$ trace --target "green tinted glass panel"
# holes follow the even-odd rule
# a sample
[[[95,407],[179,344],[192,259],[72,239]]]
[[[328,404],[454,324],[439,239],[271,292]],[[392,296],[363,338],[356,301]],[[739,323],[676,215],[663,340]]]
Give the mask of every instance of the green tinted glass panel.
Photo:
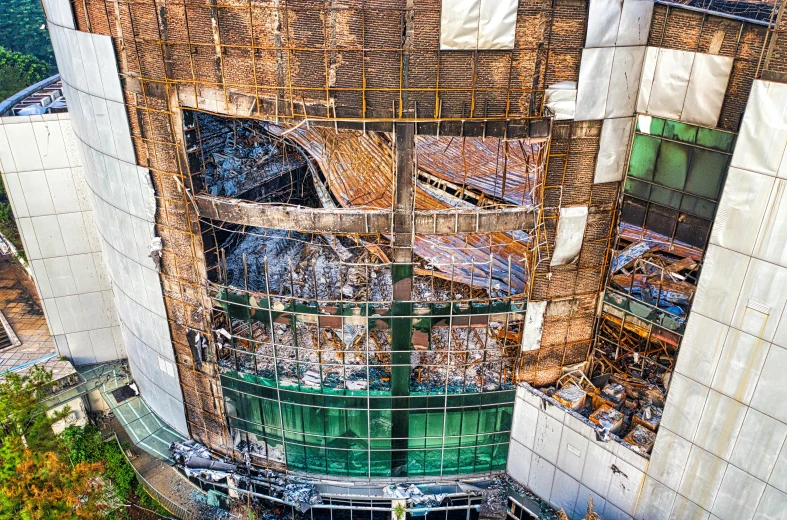
[[[666,141],[661,144],[659,156],[657,160],[653,179],[655,183],[672,188],[680,190],[684,188],[688,171],[691,152],[690,147],[680,144]]]
[[[649,199],[651,190],[651,185],[647,183],[636,180],[637,179],[627,178],[625,185],[625,193],[645,200]]]
[[[656,203],[671,207],[676,209],[680,207],[682,194],[679,192],[675,191],[659,186],[652,186],[650,200]]]
[[[665,139],[670,139],[690,143],[694,143],[696,140],[698,127],[675,121],[666,120],[664,124],[664,129],[662,134]]]
[[[696,144],[705,147],[727,152],[731,152],[735,142],[735,135],[730,133],[704,128],[699,128],[697,135]]]
[[[661,136],[664,128],[665,123],[664,119],[648,116],[637,116],[636,131],[641,133],[648,134],[655,136]]]
[[[659,151],[661,140],[657,138],[649,136],[636,134],[634,137],[628,172],[630,176],[646,180],[652,180],[654,173],[656,161]]]
[[[685,186],[685,191],[707,198],[718,200],[721,183],[727,168],[729,156],[723,154],[695,148],[691,166]]]
[[[684,195],[681,203],[680,210],[688,212],[709,220],[713,219],[715,209],[715,205],[713,202],[686,195]]]

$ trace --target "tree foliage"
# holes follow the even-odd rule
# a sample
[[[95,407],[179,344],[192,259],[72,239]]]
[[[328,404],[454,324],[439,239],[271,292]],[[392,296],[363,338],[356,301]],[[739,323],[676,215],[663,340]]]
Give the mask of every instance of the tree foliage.
[[[102,474],[104,464],[86,462],[70,463],[65,456],[64,443],[52,432],[51,425],[60,416],[48,417],[43,400],[48,394],[48,388],[51,382],[51,374],[35,365],[27,375],[8,373],[0,384],[0,519],[42,520],[72,518],[94,519],[105,518],[110,501]]]
[[[54,72],[55,62],[50,39],[45,26],[46,20],[39,0],[1,0],[0,5],[0,46],[10,50],[36,57],[50,67],[49,72]]]

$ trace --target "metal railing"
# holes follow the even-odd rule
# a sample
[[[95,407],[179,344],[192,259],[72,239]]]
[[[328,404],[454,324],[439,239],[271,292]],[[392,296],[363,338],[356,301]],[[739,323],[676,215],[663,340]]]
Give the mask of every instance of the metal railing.
[[[113,436],[124,457],[133,470],[136,476],[138,481],[149,495],[155,499],[159,504],[171,514],[182,520],[196,520],[198,517],[190,511],[187,510],[161,493],[151,484],[143,476],[131,462],[126,453],[116,433],[113,432]]]

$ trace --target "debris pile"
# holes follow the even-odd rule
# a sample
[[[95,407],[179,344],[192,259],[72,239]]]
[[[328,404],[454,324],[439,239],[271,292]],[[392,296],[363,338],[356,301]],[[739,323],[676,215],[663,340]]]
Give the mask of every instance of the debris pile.
[[[352,316],[341,320],[337,317],[318,315],[299,315],[299,319],[275,318],[272,327],[258,320],[256,309],[251,320],[232,319],[220,312],[214,314],[214,336],[218,351],[220,368],[226,372],[238,371],[270,379],[277,379],[280,386],[383,391],[390,390],[391,372],[391,329],[384,323],[370,322],[373,328],[367,329],[367,319],[359,316],[357,324]],[[412,392],[445,392],[454,393],[491,391],[513,388],[514,374],[524,320],[520,313],[509,313],[495,316],[503,320],[489,322],[488,326],[450,326],[446,318],[435,318],[437,324],[423,333],[417,329],[413,333],[413,350],[410,355],[410,388]],[[306,320],[314,316],[312,323]]]
[[[541,520],[558,520],[557,511],[546,502],[517,482],[507,474],[493,478],[482,494],[485,499],[480,508],[479,515],[482,518],[488,518],[505,517],[507,506],[508,497],[512,495],[518,495],[527,498],[529,502],[535,503],[540,509],[540,511],[534,511]]]
[[[669,251],[669,245],[659,241],[646,239],[631,244],[618,252],[613,261],[610,271],[610,286],[618,291],[631,297],[628,302],[628,310],[633,314],[671,330],[677,330],[685,321],[691,301],[695,292],[698,275],[699,253],[685,250],[686,256],[677,256],[674,251]]]
[[[294,171],[303,168],[306,163],[302,156],[265,132],[261,124],[252,120],[231,120],[230,125],[224,120],[208,114],[199,113],[197,116],[202,144],[202,155],[205,169],[204,173],[208,191],[213,195],[232,197],[238,197],[281,175],[293,175]]]
[[[565,406],[572,409],[590,420],[599,432],[600,440],[608,440],[613,433],[644,454],[650,453],[661,420],[669,378],[660,385],[653,384],[636,376],[619,373],[614,375],[606,374],[588,379],[583,372],[586,363],[581,363],[582,367],[570,371],[559,380],[556,387],[548,389],[546,393]]]
[[[250,490],[258,494],[281,500],[302,512],[308,511],[312,506],[322,503],[322,497],[312,484],[270,469],[258,469],[248,465],[240,466],[216,459],[207,448],[193,440],[182,442],[174,442],[169,446],[177,466],[187,477],[211,484],[217,484],[227,490],[230,497],[237,496],[239,490]]]
[[[408,506],[415,506],[427,508],[434,507],[440,507],[447,496],[446,494],[424,494],[415,484],[406,485],[400,484],[396,485],[392,484],[383,488],[383,492],[384,496],[395,499],[405,499]]]

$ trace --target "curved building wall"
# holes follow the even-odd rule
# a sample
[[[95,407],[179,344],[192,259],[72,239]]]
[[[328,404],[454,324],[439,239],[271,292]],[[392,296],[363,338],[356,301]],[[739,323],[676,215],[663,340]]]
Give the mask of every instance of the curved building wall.
[[[182,434],[188,433],[159,275],[150,253],[151,243],[155,237],[156,200],[149,171],[137,166],[111,38],[73,30],[73,19],[69,2],[53,0],[45,3],[53,46],[61,74],[93,208],[102,250],[112,284],[121,330],[133,375],[141,394],[153,411]]]

